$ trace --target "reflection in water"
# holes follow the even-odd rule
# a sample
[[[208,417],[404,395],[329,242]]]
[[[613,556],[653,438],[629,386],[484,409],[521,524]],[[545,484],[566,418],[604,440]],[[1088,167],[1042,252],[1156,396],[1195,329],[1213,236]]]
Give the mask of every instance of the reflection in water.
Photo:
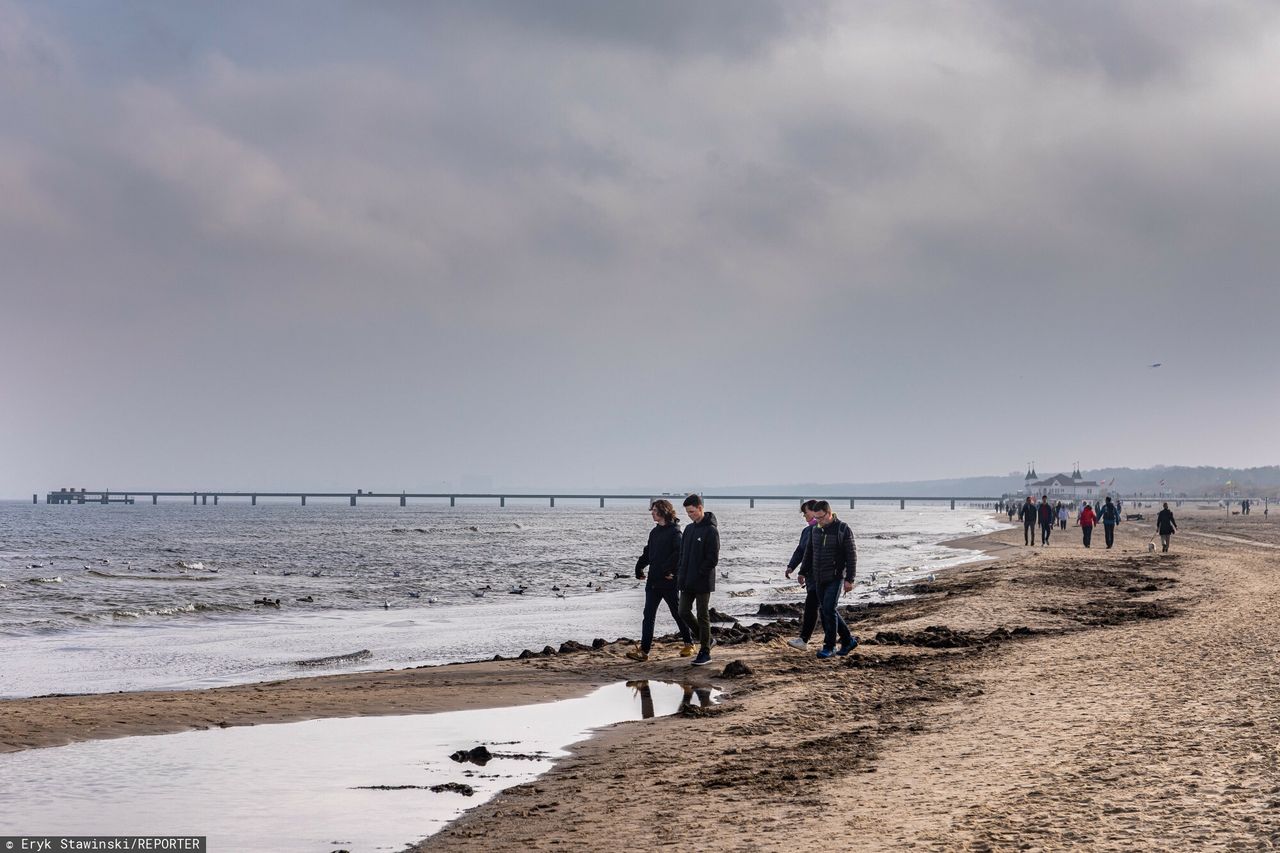
[[[693,704],[695,695],[699,706],[703,708],[710,707],[713,703],[712,689],[705,687],[698,687],[688,684],[681,684],[682,695],[679,705],[680,710]],[[633,680],[626,683],[640,700],[643,719],[649,719],[655,716],[652,690],[648,680]]]
[[[642,719],[650,719],[654,717],[654,706],[652,692],[651,688],[647,680],[634,680],[627,682],[627,686],[631,688],[638,693],[641,705]]]
[[[699,706],[703,708],[709,707],[713,704],[711,689],[704,687],[696,688],[692,685],[682,684],[683,694],[680,707],[682,709],[692,704],[693,695],[697,695]]]
[[[89,742],[0,755],[0,837],[30,830],[31,826],[55,827],[69,835],[183,834],[198,826],[209,839],[209,849],[272,853],[305,853],[333,849],[330,840],[341,839],[345,848],[388,853],[431,834],[505,788],[533,780],[594,729],[627,720],[647,719],[677,713],[696,696],[704,706],[715,701],[711,690],[654,680],[610,684],[577,698],[535,705],[403,716],[327,719]]]

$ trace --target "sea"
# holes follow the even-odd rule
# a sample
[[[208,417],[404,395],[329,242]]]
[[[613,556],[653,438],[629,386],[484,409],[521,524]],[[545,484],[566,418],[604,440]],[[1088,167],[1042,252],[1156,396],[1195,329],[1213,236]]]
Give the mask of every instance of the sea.
[[[368,501],[356,507],[313,500],[306,506],[284,503],[58,505],[0,502],[0,697],[209,687],[322,674],[410,667],[509,656],[563,642],[638,636],[644,593],[633,571],[652,524],[645,502],[558,502],[556,506],[508,499],[507,504],[470,502],[409,505]],[[909,581],[983,556],[939,544],[999,527],[989,508],[859,503],[854,510],[835,508],[854,530],[858,554],[858,583],[843,604],[897,598]],[[716,513],[723,546],[712,607],[745,620],[755,619],[762,604],[802,601],[802,590],[783,575],[804,523],[795,505],[728,502],[706,507]],[[669,614],[659,611],[658,633],[674,630]]]

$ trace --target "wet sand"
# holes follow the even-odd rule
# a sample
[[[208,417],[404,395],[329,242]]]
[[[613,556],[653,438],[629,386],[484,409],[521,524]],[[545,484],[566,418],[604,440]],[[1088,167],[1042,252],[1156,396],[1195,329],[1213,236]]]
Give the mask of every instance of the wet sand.
[[[854,629],[866,642],[845,661],[821,661],[784,645],[793,624],[724,632],[713,666],[694,670],[667,644],[645,665],[625,660],[625,645],[546,658],[298,680],[201,691],[9,700],[0,704],[0,749],[21,749],[93,738],[332,716],[418,713],[549,700],[582,693],[599,683],[644,677],[714,683],[728,691],[721,706],[680,716],[612,727],[583,744],[544,778],[509,790],[415,849],[648,849],[667,844],[726,850],[792,849],[807,845],[873,850],[1117,849],[1269,849],[1280,841],[1280,708],[1272,701],[1280,682],[1280,526],[1273,520],[1183,509],[1172,554],[1148,553],[1152,524],[1122,524],[1115,549],[1082,549],[1077,528],[1056,532],[1049,548],[1024,548],[1020,529],[1004,530],[974,543],[1002,559],[960,567],[915,588],[915,600],[858,612]],[[748,663],[754,674],[737,680],[720,674],[732,659]]]

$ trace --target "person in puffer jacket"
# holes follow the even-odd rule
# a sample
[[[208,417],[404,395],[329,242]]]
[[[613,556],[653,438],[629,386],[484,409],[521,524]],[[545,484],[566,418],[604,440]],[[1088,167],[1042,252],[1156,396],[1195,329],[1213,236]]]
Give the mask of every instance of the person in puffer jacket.
[[[813,510],[819,528],[811,532],[799,574],[817,590],[824,633],[824,644],[817,657],[827,659],[834,655],[845,655],[857,645],[857,638],[852,635],[836,610],[840,593],[852,591],[856,568],[856,551],[852,529],[832,512],[828,501],[816,501]],[[839,651],[834,650],[837,632],[841,635],[843,641]]]

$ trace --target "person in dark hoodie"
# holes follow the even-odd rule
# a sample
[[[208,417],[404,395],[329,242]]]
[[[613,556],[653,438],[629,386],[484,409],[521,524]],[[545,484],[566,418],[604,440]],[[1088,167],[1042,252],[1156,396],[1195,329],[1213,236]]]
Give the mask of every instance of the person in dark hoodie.
[[[642,639],[639,647],[625,654],[631,660],[646,661],[652,646],[656,614],[661,603],[666,603],[683,641],[682,657],[692,656],[693,649],[690,629],[679,614],[676,574],[679,564],[681,533],[678,519],[672,504],[661,498],[651,504],[650,510],[655,526],[650,530],[647,543],[635,566],[636,579],[645,579],[644,568],[650,568],[645,588],[645,601],[642,624]]]
[[[857,644],[857,638],[852,635],[836,610],[840,593],[852,591],[856,568],[856,552],[852,530],[832,512],[828,501],[817,501],[812,510],[819,526],[811,533],[799,573],[817,590],[824,633],[823,648],[817,652],[817,658],[826,659],[834,655],[846,656]],[[836,652],[835,643],[838,632],[842,639],[840,649]]]
[[[1053,506],[1049,501],[1046,493],[1042,497],[1038,507],[1037,515],[1041,533],[1041,545],[1045,546],[1049,545],[1050,534],[1056,526],[1057,514]]]
[[[1162,552],[1168,552],[1170,544],[1171,535],[1176,532],[1177,526],[1172,512],[1169,507],[1168,502],[1163,502],[1163,508],[1157,515],[1156,523],[1157,527],[1157,532],[1161,540],[1162,548]]]
[[[718,563],[720,540],[716,519],[713,513],[704,511],[701,496],[692,494],[684,499],[683,506],[692,523],[684,530],[681,546],[677,582],[679,590],[680,616],[688,626],[695,624],[693,606],[697,606],[697,625],[701,649],[691,665],[700,666],[710,663],[711,634],[709,608],[710,596],[715,588],[715,570]]]
[[[1029,494],[1019,509],[1018,517],[1023,522],[1024,530],[1024,545],[1030,546],[1034,546],[1035,529],[1037,514],[1037,510]]]

